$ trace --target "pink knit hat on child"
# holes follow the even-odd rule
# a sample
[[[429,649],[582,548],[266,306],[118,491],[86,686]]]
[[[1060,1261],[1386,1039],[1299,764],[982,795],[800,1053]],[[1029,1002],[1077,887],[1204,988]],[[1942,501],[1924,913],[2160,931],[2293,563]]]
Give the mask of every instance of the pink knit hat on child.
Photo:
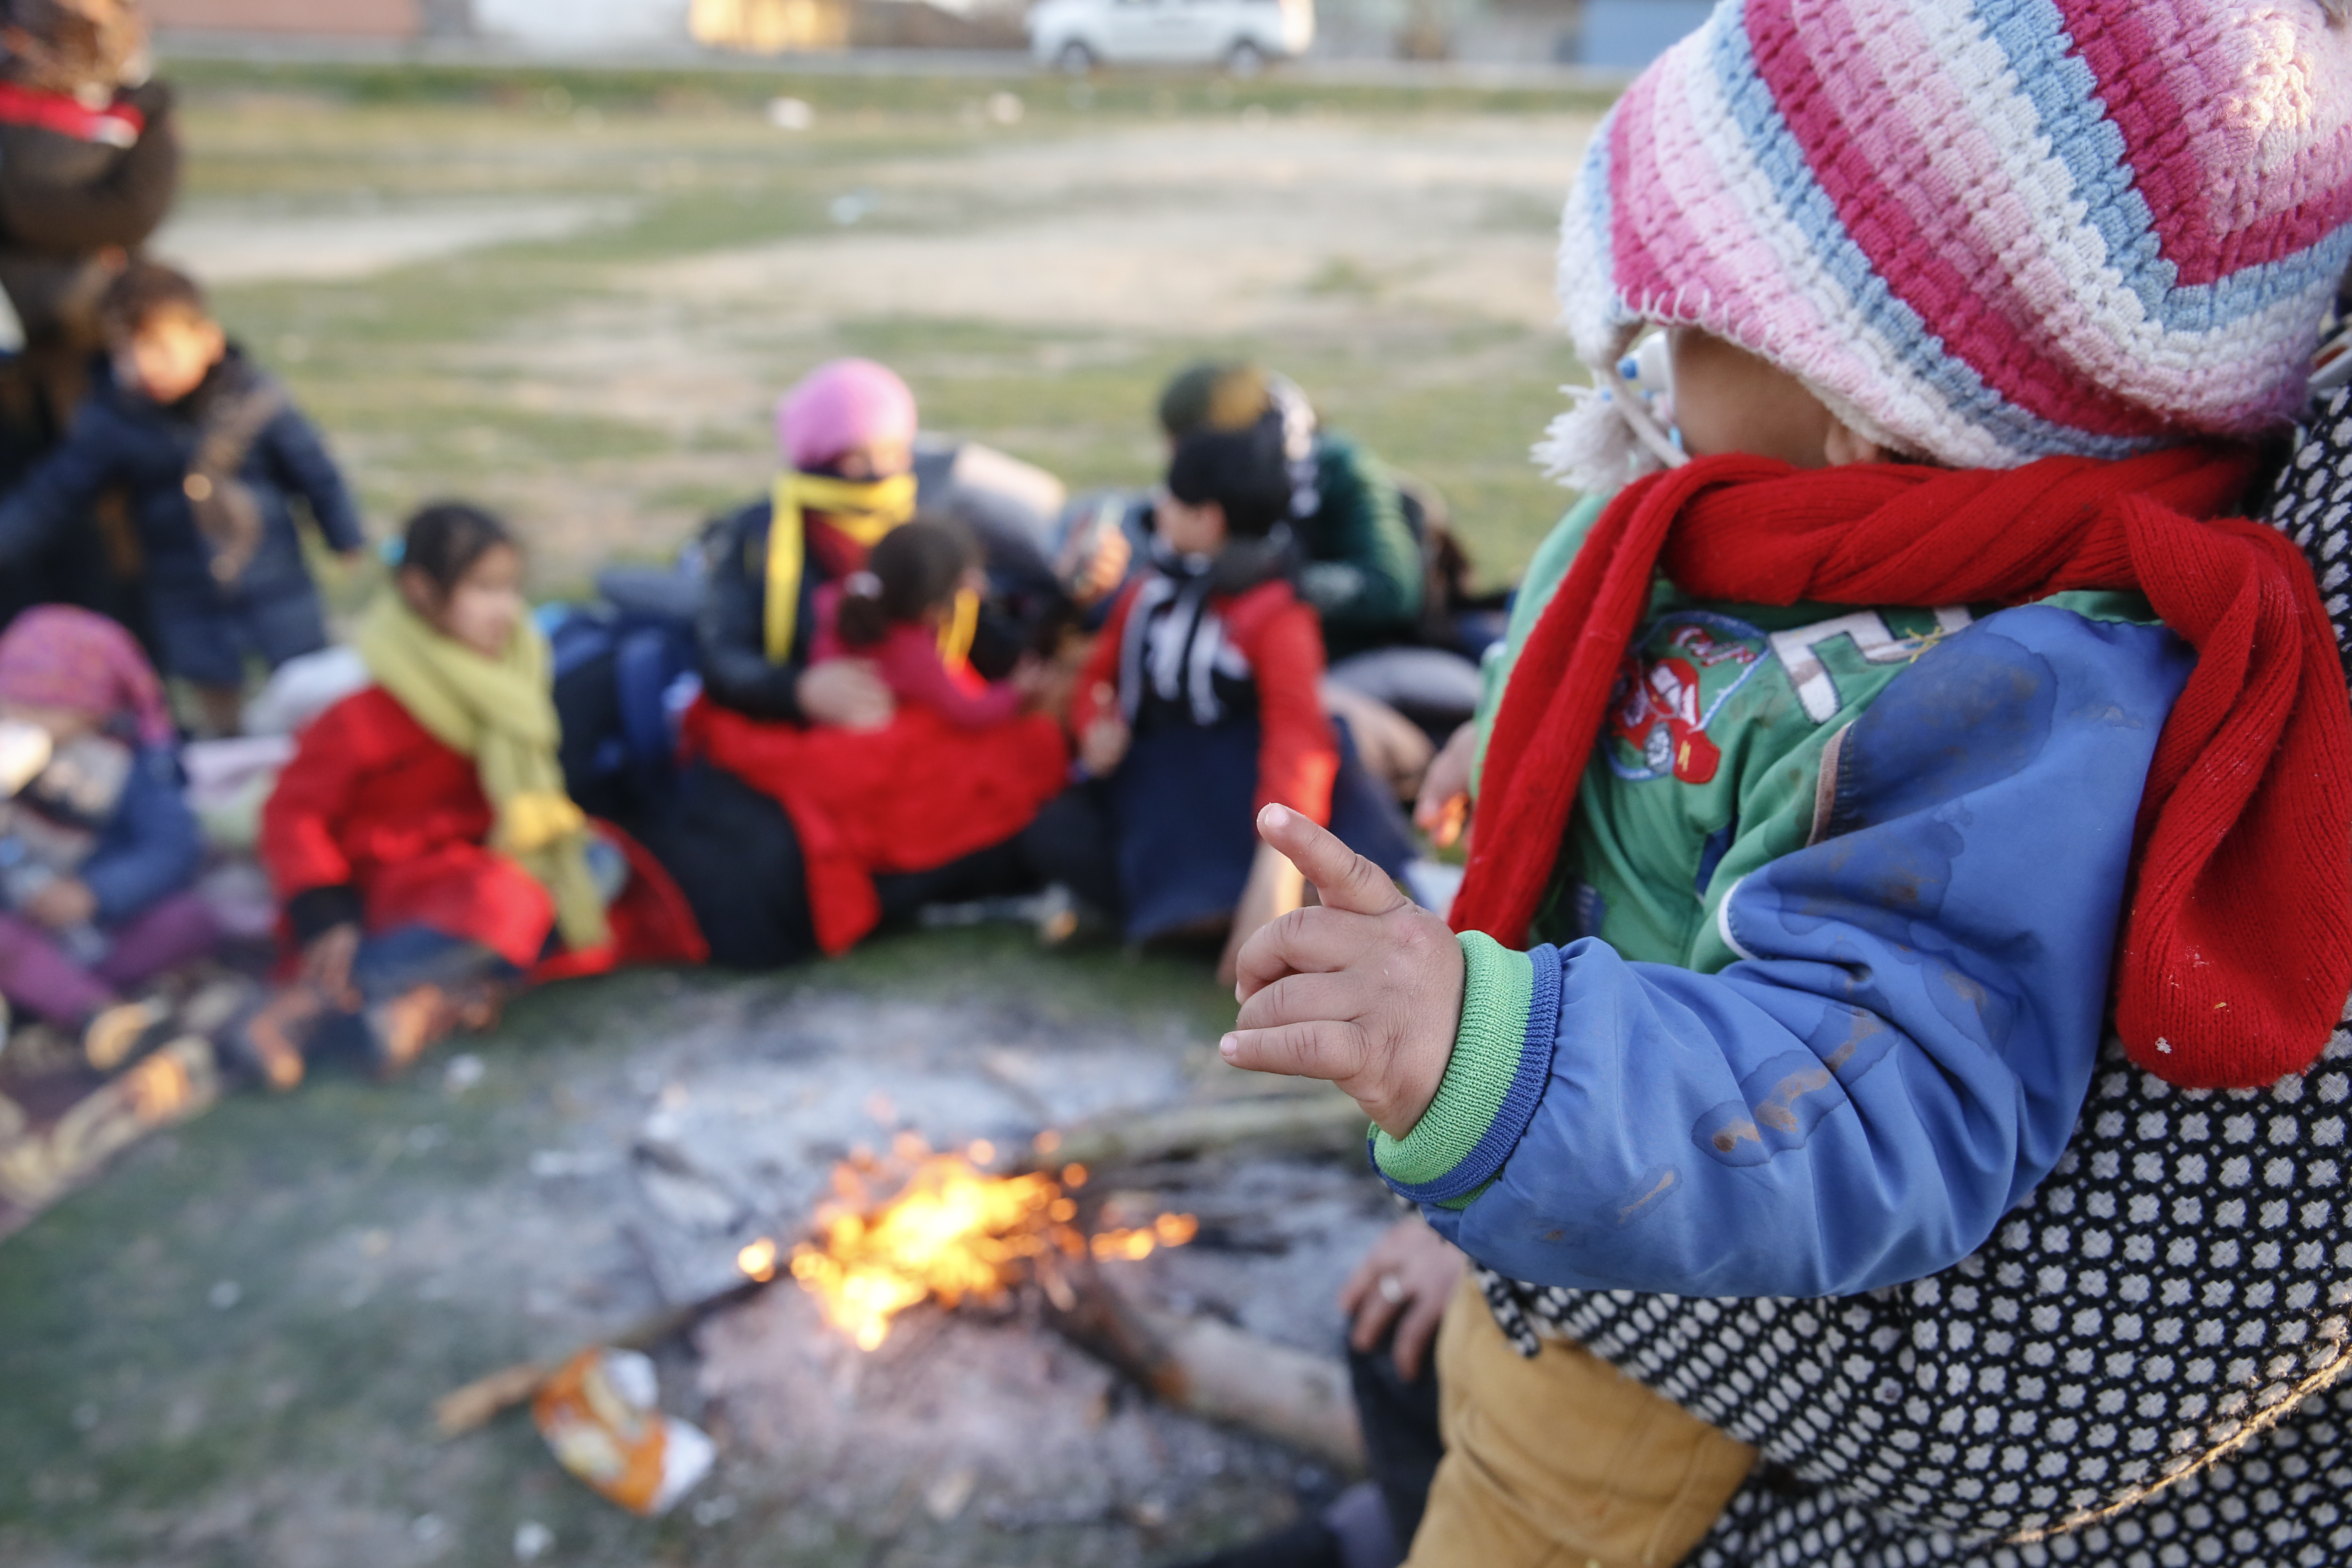
[[[2352,254],[2352,0],[1725,0],[1709,21],[1637,79],[1598,132],[1565,210],[1559,280],[1565,323],[1580,357],[1605,374],[1646,323],[1688,323],[1731,341],[1797,376],[1854,430],[1891,449],[1958,467],[2013,467],[2050,454],[2120,457],[2201,437],[2244,437],[2278,428],[2304,405],[2320,321]],[[1538,454],[1572,483],[1610,489],[1657,462],[1597,395],[1585,395]]]
[[[779,452],[792,468],[805,472],[820,470],[853,450],[881,441],[910,443],[919,427],[915,398],[901,378],[888,368],[870,360],[852,358],[832,361],[811,372],[780,401],[776,414]]]
[[[176,737],[159,679],[136,641],[119,624],[86,609],[52,604],[29,609],[16,618],[0,639],[0,700],[87,714],[104,720],[129,717],[142,745],[167,745]]]

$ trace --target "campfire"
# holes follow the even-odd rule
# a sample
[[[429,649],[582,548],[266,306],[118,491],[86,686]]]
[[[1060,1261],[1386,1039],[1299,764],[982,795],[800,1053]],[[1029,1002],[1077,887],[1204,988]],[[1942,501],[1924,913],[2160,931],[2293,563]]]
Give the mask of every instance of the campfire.
[[[908,1131],[883,1152],[857,1151],[832,1171],[833,1192],[797,1243],[770,1235],[738,1250],[730,1284],[677,1301],[583,1350],[648,1349],[750,1302],[789,1274],[827,1321],[864,1354],[882,1348],[900,1314],[923,1302],[988,1307],[1072,1342],[1168,1407],[1274,1436],[1351,1470],[1364,1462],[1344,1366],[1324,1355],[1270,1342],[1218,1315],[1172,1311],[1139,1296],[1107,1266],[1193,1243],[1202,1230],[1195,1215],[1160,1211],[1143,1193],[1088,1171],[1143,1173],[1141,1168],[1243,1143],[1315,1149],[1360,1147],[1362,1121],[1350,1101],[1331,1095],[1189,1105],[1157,1113],[1124,1113],[1038,1138],[1018,1159],[1004,1159],[985,1141],[941,1152]],[[575,1356],[516,1363],[477,1379],[436,1403],[440,1430],[453,1437],[540,1394]]]
[[[1159,1248],[1182,1247],[1196,1237],[1199,1222],[1191,1215],[1162,1213],[1147,1225],[1084,1232],[1076,1193],[1089,1179],[1084,1164],[1066,1163],[1055,1173],[991,1174],[998,1152],[984,1141],[961,1151],[936,1152],[913,1133],[903,1133],[885,1159],[862,1151],[835,1168],[834,1196],[815,1215],[816,1238],[794,1246],[787,1266],[795,1281],[817,1299],[827,1320],[866,1352],[882,1346],[898,1314],[928,1300],[952,1309],[966,1300],[997,1303],[1025,1279],[1034,1279],[1056,1299],[1067,1294],[1058,1260],[1141,1260]],[[764,1237],[742,1248],[736,1261],[746,1277],[764,1283],[785,1263],[777,1242]],[[1049,1132],[1037,1140],[1037,1154],[1050,1158],[1059,1142]]]

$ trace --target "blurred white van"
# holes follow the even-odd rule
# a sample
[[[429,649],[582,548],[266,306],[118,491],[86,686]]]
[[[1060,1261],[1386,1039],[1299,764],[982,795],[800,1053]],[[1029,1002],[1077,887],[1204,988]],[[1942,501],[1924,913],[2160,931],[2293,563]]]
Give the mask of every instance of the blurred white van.
[[[1303,55],[1314,40],[1314,0],[1042,0],[1027,16],[1033,50],[1040,61],[1076,75],[1101,64],[1175,64],[1220,65],[1236,76],[1253,76],[1269,61]]]

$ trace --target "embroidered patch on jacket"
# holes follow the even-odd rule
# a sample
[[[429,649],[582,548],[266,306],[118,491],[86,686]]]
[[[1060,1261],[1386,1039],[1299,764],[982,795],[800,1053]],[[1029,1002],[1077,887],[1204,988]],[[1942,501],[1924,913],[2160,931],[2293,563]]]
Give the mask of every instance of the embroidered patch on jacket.
[[[1703,611],[1672,613],[1651,624],[1626,656],[1612,694],[1605,736],[1609,765],[1620,776],[1634,782],[1670,776],[1687,784],[1712,782],[1721,763],[1721,752],[1706,731],[1726,704],[1772,657],[1760,629],[1731,617]]]

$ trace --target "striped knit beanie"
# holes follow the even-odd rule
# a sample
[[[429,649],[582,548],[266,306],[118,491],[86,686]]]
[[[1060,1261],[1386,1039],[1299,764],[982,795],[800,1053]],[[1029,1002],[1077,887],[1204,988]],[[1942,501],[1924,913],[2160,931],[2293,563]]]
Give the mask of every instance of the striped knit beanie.
[[[2352,0],[1724,0],[1709,21],[1637,79],[1598,131],[1564,212],[1559,283],[1566,325],[1580,356],[1605,376],[1646,322],[1702,327],[1796,375],[1856,432],[1895,451],[1959,467],[2011,468],[2053,453],[2114,458],[2202,436],[2248,437],[2284,426],[2303,404],[2319,324],[2352,253]],[[1582,394],[1538,456],[1584,489],[1610,489],[1657,463],[1598,394]]]

